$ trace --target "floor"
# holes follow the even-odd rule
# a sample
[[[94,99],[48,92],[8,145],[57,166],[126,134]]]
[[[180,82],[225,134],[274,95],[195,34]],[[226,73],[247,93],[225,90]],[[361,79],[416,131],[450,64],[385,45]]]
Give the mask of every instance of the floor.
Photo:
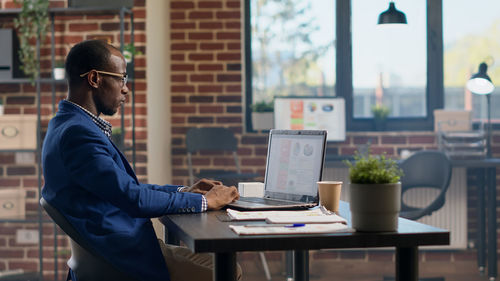
[[[384,276],[391,277],[395,276],[394,262],[391,260],[382,261],[354,260],[347,260],[324,258],[317,259],[313,258],[310,261],[310,281],[354,280],[363,281],[379,281],[384,280]],[[419,274],[421,278],[442,277],[446,280],[463,281],[483,281],[489,279],[485,276],[481,276],[478,270],[475,259],[471,259],[460,261],[427,261],[419,263]],[[238,257],[238,261],[242,267],[244,272],[244,281],[257,281],[266,280],[266,278],[260,258],[256,253],[244,253]],[[284,264],[284,253],[268,252],[266,255],[271,275],[272,280],[286,281],[285,265]]]

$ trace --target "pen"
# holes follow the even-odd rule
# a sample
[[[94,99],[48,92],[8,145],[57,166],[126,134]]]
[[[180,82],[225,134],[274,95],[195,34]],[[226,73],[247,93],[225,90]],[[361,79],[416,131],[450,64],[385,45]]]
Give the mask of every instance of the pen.
[[[259,224],[243,225],[246,227],[291,227],[289,228],[296,227],[303,227],[306,225],[302,223],[295,223],[293,224]]]

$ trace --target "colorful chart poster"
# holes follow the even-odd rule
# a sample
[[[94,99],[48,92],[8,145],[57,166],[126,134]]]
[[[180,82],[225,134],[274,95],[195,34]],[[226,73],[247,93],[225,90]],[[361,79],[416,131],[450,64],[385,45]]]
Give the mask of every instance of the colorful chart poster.
[[[346,136],[345,113],[345,102],[343,98],[320,98],[298,97],[276,97],[274,101],[274,117],[276,129],[308,130],[328,130],[327,140],[332,141],[344,141]]]

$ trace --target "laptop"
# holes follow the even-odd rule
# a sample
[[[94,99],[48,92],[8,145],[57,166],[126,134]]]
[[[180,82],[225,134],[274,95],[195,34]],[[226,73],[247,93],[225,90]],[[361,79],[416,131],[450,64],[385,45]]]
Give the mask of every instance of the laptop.
[[[230,204],[226,207],[238,210],[282,210],[307,209],[318,205],[318,195],[317,182],[321,181],[326,150],[327,131],[323,130],[270,130],[269,137],[264,186],[264,197],[242,197],[237,201]]]

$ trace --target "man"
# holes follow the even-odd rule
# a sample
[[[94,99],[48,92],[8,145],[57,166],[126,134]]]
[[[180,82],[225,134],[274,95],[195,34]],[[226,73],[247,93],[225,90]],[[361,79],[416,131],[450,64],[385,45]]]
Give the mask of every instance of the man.
[[[42,151],[42,161],[45,183],[42,194],[46,201],[59,210],[96,251],[120,270],[140,280],[150,281],[161,280],[210,280],[212,271],[212,262],[209,255],[197,255],[184,248],[165,245],[157,240],[150,219],[172,213],[188,213],[219,209],[228,203],[238,199],[239,195],[235,187],[227,187],[216,181],[203,180],[188,188],[170,185],[141,184],[125,158],[110,140],[111,125],[98,116],[115,114],[119,106],[125,102],[128,91],[127,85],[126,63],[120,51],[103,41],[89,40],[75,45],[70,51],[66,60],[66,70],[69,82],[68,98],[59,103],[59,110],[49,124]]]

